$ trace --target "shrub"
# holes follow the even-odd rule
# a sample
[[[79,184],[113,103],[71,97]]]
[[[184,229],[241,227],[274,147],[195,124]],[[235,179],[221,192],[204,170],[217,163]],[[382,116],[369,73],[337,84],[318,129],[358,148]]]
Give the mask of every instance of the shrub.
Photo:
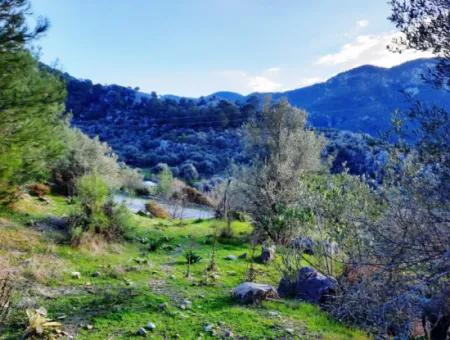
[[[76,203],[73,213],[69,217],[68,221],[72,243],[76,245],[80,245],[84,235],[88,233],[93,235],[97,234],[110,241],[123,238],[127,232],[131,227],[131,218],[127,209],[122,205],[116,205],[109,200],[110,196],[110,191],[104,179],[97,174],[92,174],[84,176],[78,180],[76,188],[77,195],[75,199]]]
[[[29,188],[30,194],[40,197],[47,195],[50,193],[50,187],[45,184],[41,183],[36,183],[29,186]]]
[[[153,201],[151,201],[145,204],[145,206],[146,211],[147,211],[153,216],[157,218],[167,219],[170,218],[170,215],[168,211],[166,210],[161,206],[155,202]]]
[[[191,163],[184,163],[180,168],[180,176],[186,180],[189,181],[194,181],[198,179],[199,177],[198,171],[197,170],[195,166]]]
[[[61,323],[50,320],[47,316],[47,312],[44,308],[34,309],[27,309],[26,312],[28,319],[28,326],[25,334],[23,338],[31,338],[37,336],[44,339],[47,338],[54,338],[54,336],[58,334],[62,326]]]
[[[196,204],[208,206],[212,207],[213,205],[209,198],[204,195],[199,191],[194,188],[187,186],[182,189],[182,191],[186,198],[188,202],[190,202]]]
[[[197,263],[201,261],[201,256],[200,256],[193,251],[192,249],[188,249],[185,253],[184,255],[186,260],[186,263],[190,265],[193,264]]]
[[[167,167],[160,171],[157,175],[158,181],[158,185],[156,190],[158,194],[166,198],[169,198],[172,193],[173,189],[173,176],[171,170]]]
[[[102,142],[97,138],[91,138],[77,129],[66,128],[64,136],[64,141],[67,147],[66,154],[55,165],[53,169],[53,179],[58,190],[64,194],[72,195],[76,191],[77,181],[82,177],[88,174],[96,173],[100,175],[104,178],[109,189],[117,189],[124,188],[130,190],[135,190],[142,186],[142,176],[136,171],[118,162],[118,158],[108,144]]]

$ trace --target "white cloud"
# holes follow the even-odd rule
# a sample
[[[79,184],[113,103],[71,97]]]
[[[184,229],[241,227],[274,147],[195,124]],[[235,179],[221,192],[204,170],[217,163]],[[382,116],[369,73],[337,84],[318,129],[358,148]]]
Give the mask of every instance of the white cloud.
[[[367,20],[361,20],[357,21],[357,26],[361,28],[364,28],[369,26],[369,21]]]
[[[307,87],[307,86],[319,83],[325,81],[325,79],[321,77],[308,77],[310,78],[305,78],[300,80],[298,83],[298,87]]]
[[[316,62],[316,65],[332,67],[336,68],[338,72],[367,64],[384,67],[391,67],[413,59],[424,57],[432,57],[432,53],[420,52],[409,50],[402,53],[393,53],[387,49],[387,46],[392,43],[392,39],[398,34],[394,33],[385,33],[380,35],[360,35],[353,41],[343,46],[338,52],[320,57]]]
[[[271,92],[280,90],[283,86],[270,75],[279,71],[279,69],[272,68],[266,70],[261,74],[253,75],[241,70],[229,70],[214,72],[213,73],[216,79],[215,82],[225,85],[224,89],[235,91],[242,93],[261,92]]]
[[[276,67],[270,67],[272,68],[268,68],[265,72],[266,73],[277,73],[282,70],[280,69],[282,68]]]

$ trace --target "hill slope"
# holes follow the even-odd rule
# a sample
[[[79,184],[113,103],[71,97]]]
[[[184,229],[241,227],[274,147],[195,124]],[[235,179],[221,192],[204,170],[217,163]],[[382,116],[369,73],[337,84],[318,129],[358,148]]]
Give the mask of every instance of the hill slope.
[[[192,180],[202,177],[210,177],[223,171],[233,160],[237,162],[245,161],[241,154],[240,132],[238,127],[257,111],[262,98],[268,94],[258,93],[244,96],[231,92],[219,92],[196,99],[143,93],[134,89],[113,85],[105,86],[74,78],[66,74],[68,93],[67,107],[73,116],[73,124],[92,136],[97,134],[103,140],[108,142],[125,162],[138,167],[151,168],[161,162],[169,164],[176,175]],[[419,59],[388,69],[371,66],[363,66],[340,74],[323,83],[282,93],[270,93],[275,101],[285,96],[292,104],[308,110],[310,124],[316,128],[352,131],[343,138],[336,132],[326,134],[332,141],[334,151],[340,154],[338,159],[347,160],[351,173],[374,172],[373,160],[382,156],[373,157],[370,145],[375,143],[354,133],[365,133],[376,136],[390,127],[390,117],[396,108],[407,109],[413,101],[419,100],[428,104],[435,104],[450,108],[450,92],[437,90],[422,80],[422,75],[437,62],[432,59]],[[187,171],[192,178],[187,178]]]
[[[397,109],[407,109],[414,102],[418,100],[428,104],[434,104],[450,109],[450,92],[435,89],[423,80],[423,75],[437,63],[432,59],[418,59],[390,68],[382,68],[368,65],[359,67],[337,75],[325,82],[303,88],[280,93],[269,93],[275,100],[285,96],[291,104],[305,109],[309,114],[309,119],[312,126],[322,128],[333,128],[368,133],[374,136],[378,136],[380,132],[389,128],[391,114]],[[258,98],[268,94],[257,93]]]

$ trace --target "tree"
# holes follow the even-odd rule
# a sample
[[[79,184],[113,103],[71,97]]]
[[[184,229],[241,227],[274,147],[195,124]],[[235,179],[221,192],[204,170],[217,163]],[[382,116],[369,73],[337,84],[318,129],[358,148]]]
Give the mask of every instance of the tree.
[[[165,166],[157,175],[158,182],[157,189],[157,193],[167,199],[172,195],[173,191],[173,176],[171,171],[169,167]]]
[[[41,180],[47,178],[49,161],[58,157],[63,149],[60,138],[63,122],[61,115],[64,109],[65,89],[63,82],[55,76],[40,68],[35,59],[27,49],[27,44],[42,34],[47,28],[48,24],[44,19],[40,20],[35,28],[30,31],[25,22],[28,11],[28,1],[22,0],[5,0],[0,3],[0,68],[2,76],[0,80],[0,203],[7,203],[14,199],[17,186],[32,180]]]
[[[400,52],[405,49],[413,49],[421,51],[430,51],[440,58],[435,69],[430,71],[429,79],[436,85],[440,87],[450,89],[450,2],[447,0],[391,0],[392,13],[389,19],[395,24],[397,29],[405,35],[394,40],[393,50]]]
[[[0,53],[0,67],[2,74],[0,81],[0,200],[9,201],[13,198],[17,186],[31,180],[42,180],[48,176],[49,162],[60,156],[64,146],[61,140],[62,129],[63,125],[62,114],[64,107],[65,90],[64,85],[58,78],[40,69],[33,57],[26,50],[12,53],[6,52]]]
[[[87,174],[97,173],[105,179],[110,189],[119,189],[127,186],[131,190],[136,189],[142,186],[142,176],[118,161],[118,158],[109,145],[100,141],[98,137],[92,138],[82,133],[80,130],[66,127],[61,137],[66,147],[64,154],[58,161],[53,163],[53,179],[59,190],[64,194],[70,195],[74,194],[76,184],[78,179]]]
[[[31,30],[26,23],[26,16],[30,14],[30,6],[28,0],[3,0],[0,4],[0,53],[15,51],[22,51],[27,43],[33,41],[47,31],[49,24],[47,19],[39,17],[36,27]]]
[[[413,322],[422,317],[425,328],[431,339],[446,339],[450,325],[450,221],[449,217],[450,197],[450,160],[449,113],[444,109],[434,106],[428,107],[420,103],[416,103],[408,112],[396,112],[393,121],[393,133],[396,144],[391,150],[389,163],[381,187],[377,188],[376,198],[383,209],[378,216],[367,216],[359,220],[361,228],[360,239],[361,256],[352,256],[347,262],[348,275],[341,280],[342,290],[335,301],[335,316],[366,326],[374,332],[385,334],[390,332],[400,336],[410,336]],[[393,13],[391,19],[405,36],[395,41],[399,49],[410,48],[420,50],[430,50],[440,57],[436,69],[423,76],[442,89],[448,89],[450,76],[449,54],[450,28],[450,3],[446,0],[412,0],[406,1],[392,0]]]
[[[260,117],[251,120],[245,127],[246,135],[247,153],[252,156],[251,166],[244,168],[238,176],[247,202],[246,209],[252,215],[255,230],[261,237],[268,238],[277,243],[287,243],[295,233],[298,226],[299,217],[298,200],[302,185],[301,174],[317,171],[321,169],[320,153],[324,145],[324,139],[317,136],[315,132],[306,128],[306,113],[289,105],[288,101],[284,99],[278,103],[265,107]]]

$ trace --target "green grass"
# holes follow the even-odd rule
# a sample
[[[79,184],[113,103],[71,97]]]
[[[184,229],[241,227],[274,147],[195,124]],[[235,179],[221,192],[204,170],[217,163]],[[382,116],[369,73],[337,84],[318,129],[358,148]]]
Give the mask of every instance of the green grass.
[[[294,301],[265,302],[258,306],[240,306],[232,300],[230,290],[243,281],[250,262],[250,249],[247,240],[252,228],[247,223],[234,222],[232,226],[235,237],[229,242],[218,243],[216,256],[219,278],[207,286],[201,284],[205,269],[210,259],[212,246],[210,241],[214,226],[224,227],[223,222],[215,220],[197,221],[174,222],[133,216],[134,229],[128,236],[131,241],[108,247],[97,253],[81,249],[75,249],[66,244],[56,243],[44,233],[33,235],[34,247],[23,247],[23,237],[9,243],[8,248],[0,244],[0,254],[12,253],[13,247],[20,248],[20,259],[43,254],[56,258],[63,263],[63,268],[44,283],[55,296],[47,298],[38,294],[30,295],[42,306],[48,309],[50,317],[66,316],[61,320],[68,332],[77,334],[77,339],[127,339],[135,337],[136,331],[150,322],[155,323],[156,329],[147,336],[157,339],[170,338],[190,339],[211,338],[211,334],[204,331],[205,324],[213,324],[217,336],[223,336],[228,329],[237,337],[252,339],[268,338],[329,339],[368,339],[364,333],[335,322],[315,306]],[[0,228],[0,237],[34,232],[24,225],[28,220],[67,214],[70,208],[63,198],[52,196],[50,205],[41,204],[35,200],[22,202],[15,212],[0,209],[0,218],[16,225],[6,228]],[[24,311],[19,309],[14,312],[10,320],[8,331],[3,337],[13,339],[22,334],[26,326]],[[276,285],[280,277],[274,265],[256,264],[258,282]],[[191,278],[185,278],[186,267],[183,252],[190,246],[203,258],[199,263],[192,265]],[[150,253],[146,240],[167,237],[166,246]],[[224,259],[227,255],[240,255],[247,252],[247,259],[228,261]],[[192,300],[192,309],[181,310],[180,304],[183,299]],[[80,271],[81,279],[71,278],[70,271]],[[160,310],[159,305],[164,302],[168,304],[167,310]],[[91,276],[96,271],[101,272],[99,277]],[[93,325],[91,331],[82,325]]]

